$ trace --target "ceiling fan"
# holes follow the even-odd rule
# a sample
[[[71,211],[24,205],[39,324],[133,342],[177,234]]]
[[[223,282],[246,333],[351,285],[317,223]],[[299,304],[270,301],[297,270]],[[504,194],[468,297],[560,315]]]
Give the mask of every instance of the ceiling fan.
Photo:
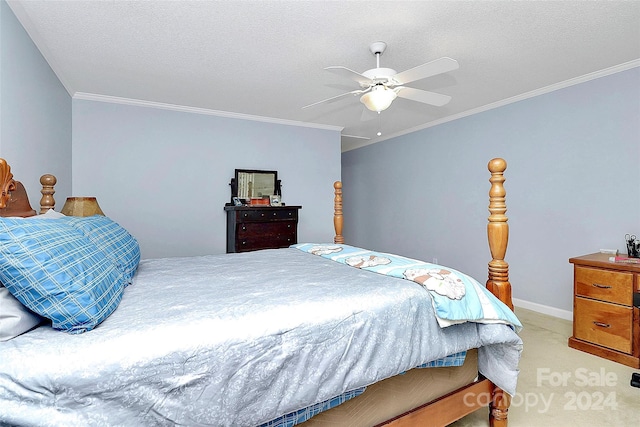
[[[459,69],[458,61],[448,57],[443,57],[399,73],[392,68],[380,68],[380,57],[387,47],[386,43],[379,41],[370,44],[370,52],[376,56],[376,68],[360,73],[342,66],[331,66],[324,69],[328,71],[355,81],[360,84],[360,89],[348,92],[307,105],[301,108],[307,108],[348,95],[361,95],[360,100],[370,111],[380,112],[388,108],[396,97],[399,97],[436,106],[443,106],[451,100],[450,96],[404,86],[405,84],[439,74]]]

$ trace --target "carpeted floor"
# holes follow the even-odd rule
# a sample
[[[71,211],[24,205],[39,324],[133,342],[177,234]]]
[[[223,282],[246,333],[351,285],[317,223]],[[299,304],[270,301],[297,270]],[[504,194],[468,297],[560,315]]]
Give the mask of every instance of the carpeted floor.
[[[622,427],[640,425],[640,388],[630,387],[631,373],[640,371],[568,347],[567,340],[572,333],[572,322],[541,314],[516,307],[516,313],[524,325],[521,335],[524,342],[524,349],[521,361],[517,392],[509,411],[509,427],[563,426],[590,427],[611,426]],[[488,410],[479,410],[451,425],[455,427],[488,427]]]

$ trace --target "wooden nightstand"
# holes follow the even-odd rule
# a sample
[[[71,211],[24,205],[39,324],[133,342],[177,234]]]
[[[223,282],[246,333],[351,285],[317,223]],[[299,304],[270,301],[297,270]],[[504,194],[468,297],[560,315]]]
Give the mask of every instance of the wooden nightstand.
[[[574,264],[574,291],[573,336],[567,341],[570,347],[636,368],[640,368],[640,309],[633,306],[633,294],[640,292],[640,264],[629,264],[609,262],[609,254],[596,253],[569,259],[570,263]]]
[[[259,207],[237,206],[224,206],[227,213],[227,253],[252,251],[261,249],[282,248],[297,243],[297,233],[298,211],[302,206],[269,206]]]

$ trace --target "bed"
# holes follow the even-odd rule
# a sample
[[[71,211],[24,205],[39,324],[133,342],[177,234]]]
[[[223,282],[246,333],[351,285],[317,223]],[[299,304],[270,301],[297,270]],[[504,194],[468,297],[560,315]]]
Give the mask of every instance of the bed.
[[[522,342],[516,333],[521,326],[512,311],[508,266],[504,260],[508,237],[502,158],[490,160],[489,223],[487,227],[492,258],[486,287],[454,269],[344,244],[341,183],[335,183],[334,243],[302,243],[290,248],[232,254],[141,260],[136,239],[108,217],[68,218],[52,212],[55,177],[44,175],[40,215],[32,209],[22,185],[14,180],[9,165],[0,158],[0,281],[0,322],[13,321],[13,334],[0,339],[0,425],[120,425],[267,426],[446,425],[481,407],[488,406],[491,426],[506,426],[510,397],[515,391]],[[21,309],[28,325],[18,332],[9,310]]]

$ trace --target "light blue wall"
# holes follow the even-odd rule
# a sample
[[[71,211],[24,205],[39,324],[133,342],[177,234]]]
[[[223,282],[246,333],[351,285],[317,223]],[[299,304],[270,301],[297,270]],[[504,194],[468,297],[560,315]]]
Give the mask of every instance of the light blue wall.
[[[624,233],[640,234],[640,68],[635,68],[345,153],[342,157],[345,213],[345,235],[347,242],[431,261],[436,257],[440,263],[471,273],[481,281],[487,280],[486,265],[490,257],[486,241],[486,229],[489,182],[488,161],[495,156],[507,159],[506,183],[510,238],[507,260],[510,264],[514,298],[566,311],[572,311],[572,268],[567,258],[610,248],[624,249]]]
[[[140,241],[143,258],[224,253],[226,249],[226,217],[222,207],[230,200],[230,181],[236,168],[277,170],[282,183],[283,201],[289,205],[301,205],[298,241],[333,241],[333,182],[340,179],[341,168],[340,131],[285,125],[146,107],[73,99],[73,193],[77,196],[96,196],[103,211],[130,231]]]
[[[0,157],[5,158],[11,166],[15,178],[23,182],[34,208],[39,210],[39,202],[41,197],[39,179],[42,174],[51,173],[57,176],[59,183],[56,187],[57,206],[61,207],[65,199],[71,192],[71,98],[4,0],[0,0]]]

